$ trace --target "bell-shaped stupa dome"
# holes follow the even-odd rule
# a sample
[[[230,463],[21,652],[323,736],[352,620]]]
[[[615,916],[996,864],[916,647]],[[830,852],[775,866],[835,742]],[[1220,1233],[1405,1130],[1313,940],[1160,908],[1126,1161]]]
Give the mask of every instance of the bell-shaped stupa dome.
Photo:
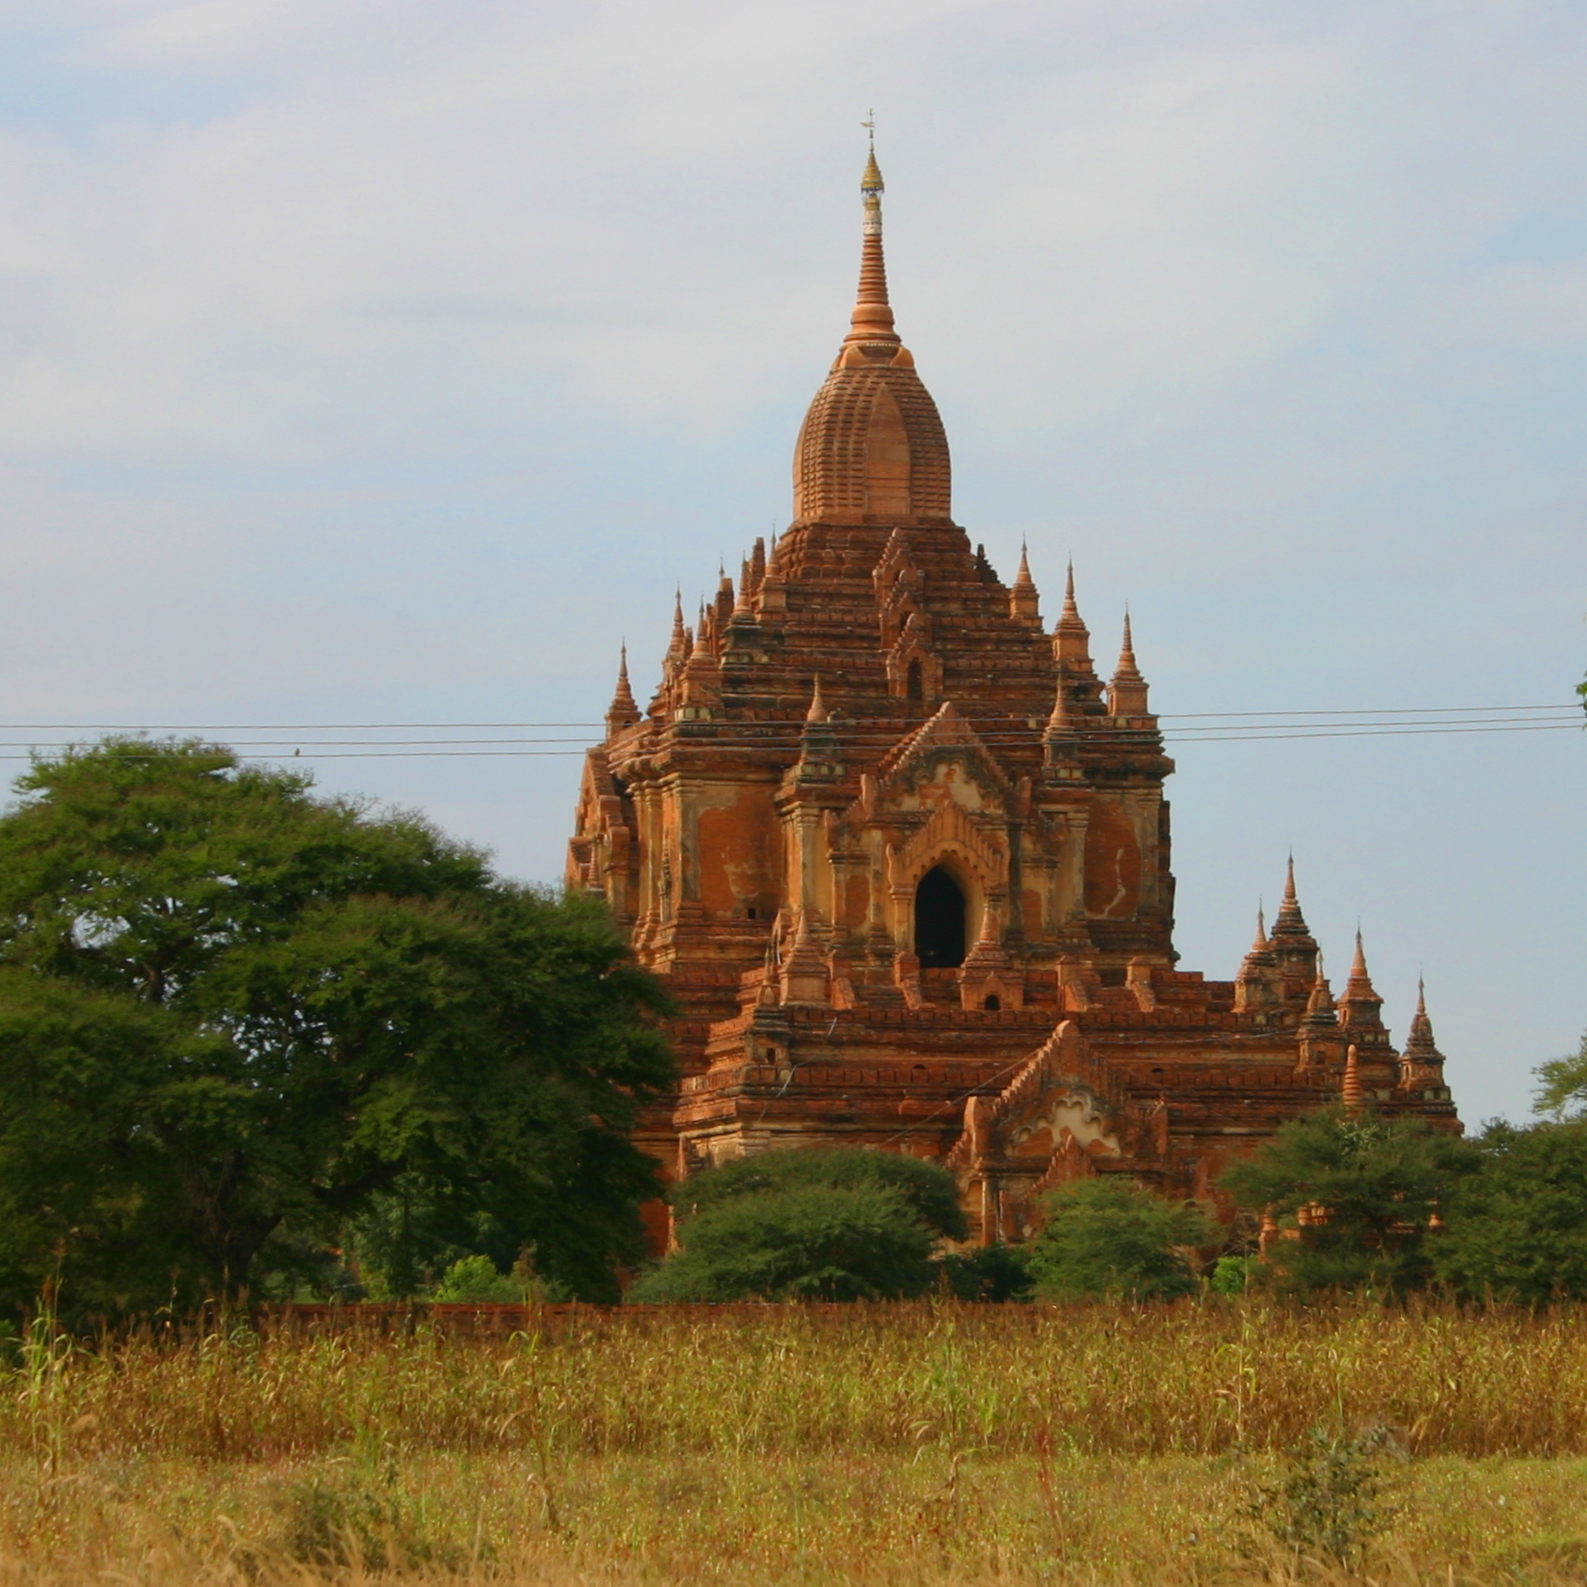
[[[860,284],[849,333],[828,376],[812,402],[800,431],[794,462],[794,522],[851,525],[874,523],[901,525],[949,522],[951,517],[950,460],[945,433],[934,402],[915,371],[913,358],[896,333],[888,297],[882,241],[881,198],[883,184],[873,146],[861,184],[864,218]]]

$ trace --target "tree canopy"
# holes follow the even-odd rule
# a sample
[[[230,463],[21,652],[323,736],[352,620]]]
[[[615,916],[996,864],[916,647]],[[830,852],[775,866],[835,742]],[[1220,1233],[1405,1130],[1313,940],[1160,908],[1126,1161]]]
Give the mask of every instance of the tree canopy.
[[[675,1186],[672,1193],[680,1250],[639,1280],[629,1294],[636,1301],[717,1301],[739,1299],[877,1299],[924,1294],[935,1286],[941,1271],[933,1256],[941,1238],[961,1238],[967,1230],[952,1177],[940,1167],[898,1154],[875,1150],[834,1148],[767,1151],[701,1172]]]
[[[1491,1124],[1475,1144],[1479,1156],[1476,1169],[1453,1187],[1445,1213],[1447,1230],[1431,1247],[1437,1275],[1470,1299],[1488,1298],[1534,1304],[1560,1298],[1587,1299],[1587,1119],[1540,1124],[1524,1129],[1501,1123]]]
[[[1221,1182],[1243,1207],[1271,1211],[1287,1237],[1271,1248],[1263,1267],[1290,1288],[1367,1287],[1388,1295],[1421,1285],[1431,1273],[1425,1236],[1459,1179],[1476,1164],[1476,1149],[1460,1138],[1430,1130],[1422,1122],[1330,1107],[1286,1122],[1250,1159],[1231,1165]]]
[[[1541,1063],[1534,1071],[1540,1083],[1534,1099],[1536,1111],[1558,1120],[1587,1114],[1587,1034],[1583,1034],[1577,1053]]]
[[[655,1192],[650,1162],[625,1138],[639,1102],[674,1076],[655,1016],[665,1005],[657,983],[634,966],[603,908],[580,897],[556,898],[496,879],[482,854],[447,840],[421,819],[313,794],[306,775],[248,764],[208,743],[113,740],[38,763],[19,780],[20,805],[0,819],[0,1303],[21,1303],[58,1267],[81,1306],[136,1309],[242,1291],[263,1272],[334,1238],[339,1224],[405,1175],[434,1199],[490,1216],[536,1247],[536,1268],[588,1296],[613,1293],[613,1267],[639,1251],[638,1201]]]

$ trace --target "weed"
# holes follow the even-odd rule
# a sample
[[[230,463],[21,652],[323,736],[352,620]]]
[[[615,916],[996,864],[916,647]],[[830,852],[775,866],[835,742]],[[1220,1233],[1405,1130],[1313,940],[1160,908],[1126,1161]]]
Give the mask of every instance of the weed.
[[[1343,1567],[1355,1564],[1368,1542],[1388,1524],[1392,1512],[1382,1501],[1386,1455],[1393,1445],[1392,1435],[1382,1426],[1373,1426],[1351,1436],[1314,1427],[1289,1455],[1278,1481],[1258,1487],[1247,1513],[1296,1559],[1318,1557]]]

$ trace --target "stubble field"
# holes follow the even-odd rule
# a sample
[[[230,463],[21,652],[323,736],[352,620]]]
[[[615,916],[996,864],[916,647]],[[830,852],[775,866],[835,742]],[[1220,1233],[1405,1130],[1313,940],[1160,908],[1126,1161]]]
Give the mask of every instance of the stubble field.
[[[1344,1306],[1335,1309],[1206,1302],[1166,1307],[901,1305],[530,1311],[510,1331],[476,1333],[461,1319],[387,1328],[230,1326],[75,1344],[45,1325],[31,1331],[0,1380],[0,1584],[303,1583],[370,1580],[466,1583],[1220,1583],[1369,1580],[1391,1585],[1587,1581],[1587,1313]]]

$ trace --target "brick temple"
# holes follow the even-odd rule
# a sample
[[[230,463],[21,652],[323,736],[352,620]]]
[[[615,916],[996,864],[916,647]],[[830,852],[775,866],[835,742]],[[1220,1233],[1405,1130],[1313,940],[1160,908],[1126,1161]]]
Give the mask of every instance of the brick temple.
[[[1298,1113],[1340,1099],[1460,1128],[1423,1004],[1402,1051],[1392,1045],[1359,941],[1342,994],[1332,993],[1289,873],[1271,931],[1262,923],[1232,982],[1177,968],[1164,744],[1125,619],[1119,657],[1106,680],[1095,668],[1070,569],[1057,623],[1046,626],[1026,556],[1009,586],[951,517],[949,446],[936,408],[895,328],[883,261],[880,174],[873,151],[863,177],[862,270],[850,329],[808,411],[794,451],[792,523],[720,585],[691,628],[678,604],[654,699],[638,708],[623,660],[602,743],[588,753],[569,860],[570,884],[604,894],[642,963],[662,977],[680,1008],[670,1028],[683,1073],[680,1093],[648,1116],[640,1137],[673,1177],[747,1151],[816,1143],[878,1146],[944,1162],[958,1176],[981,1240],[1019,1237],[1041,1190],[1079,1175],[1121,1172],[1173,1195],[1211,1199],[1220,1169]]]

